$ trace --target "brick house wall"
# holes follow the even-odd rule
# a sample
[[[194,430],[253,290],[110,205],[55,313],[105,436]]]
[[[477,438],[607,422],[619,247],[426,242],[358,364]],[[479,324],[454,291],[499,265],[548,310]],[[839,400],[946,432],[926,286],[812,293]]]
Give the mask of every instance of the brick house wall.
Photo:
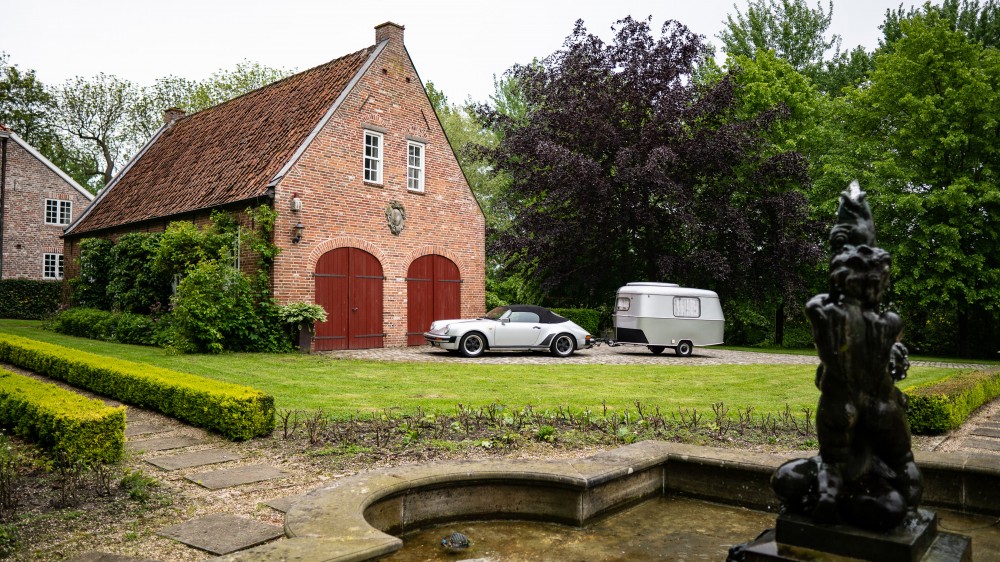
[[[69,202],[71,206],[70,222],[81,214],[94,198],[80,186],[56,170],[54,166],[15,135],[7,139],[7,159],[4,204],[2,274],[3,279],[44,280],[44,254],[64,255],[62,234],[68,224],[46,224],[46,199]],[[64,256],[64,266],[70,261]]]
[[[314,300],[315,282],[312,275],[322,254],[340,247],[357,247],[375,256],[383,266],[383,327],[386,347],[406,346],[407,316],[407,271],[413,260],[428,254],[439,254],[457,264],[461,278],[461,310],[463,318],[483,315],[485,304],[485,220],[452,151],[405,47],[402,28],[389,23],[377,28],[377,41],[388,38],[389,42],[305,152],[275,188],[275,205],[279,215],[276,225],[276,244],[283,250],[276,258],[274,296],[279,303]],[[383,134],[383,180],[379,185],[363,181],[364,133],[365,129]],[[425,160],[423,193],[407,189],[407,161],[408,139],[424,143]],[[398,236],[390,231],[385,210],[392,201],[403,205],[406,215],[405,227]],[[297,221],[305,226],[301,242],[292,243],[292,230]],[[294,194],[302,201],[302,211],[290,211]]]

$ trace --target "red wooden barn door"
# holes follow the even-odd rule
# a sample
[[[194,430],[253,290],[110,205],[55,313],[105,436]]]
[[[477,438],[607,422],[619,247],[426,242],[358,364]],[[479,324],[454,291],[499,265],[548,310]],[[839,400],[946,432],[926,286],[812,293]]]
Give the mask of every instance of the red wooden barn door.
[[[422,335],[429,327],[432,321],[437,320],[459,318],[461,311],[461,280],[458,267],[451,260],[439,255],[427,255],[414,260],[408,269],[407,280],[408,320],[407,337],[408,345],[423,345],[425,341]]]
[[[323,306],[327,313],[327,321],[316,324],[315,349],[320,351],[382,347],[384,336],[382,332],[382,299],[383,279],[381,263],[373,255],[355,248],[339,248],[326,253],[318,260],[315,275],[315,302]]]

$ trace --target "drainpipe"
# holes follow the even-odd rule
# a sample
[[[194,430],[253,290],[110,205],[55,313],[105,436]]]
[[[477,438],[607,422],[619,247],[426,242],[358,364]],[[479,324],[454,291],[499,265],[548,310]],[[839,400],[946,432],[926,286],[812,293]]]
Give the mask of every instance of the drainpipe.
[[[0,130],[0,280],[3,280],[3,248],[5,225],[5,206],[6,184],[7,156],[7,147],[10,134],[7,130]]]

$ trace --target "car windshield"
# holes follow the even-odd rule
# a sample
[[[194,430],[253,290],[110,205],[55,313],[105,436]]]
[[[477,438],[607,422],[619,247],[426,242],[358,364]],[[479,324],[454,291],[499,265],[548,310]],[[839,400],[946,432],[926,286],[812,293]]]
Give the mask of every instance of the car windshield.
[[[485,315],[485,319],[498,320],[505,316],[509,312],[509,308],[505,306],[502,306],[494,308]]]

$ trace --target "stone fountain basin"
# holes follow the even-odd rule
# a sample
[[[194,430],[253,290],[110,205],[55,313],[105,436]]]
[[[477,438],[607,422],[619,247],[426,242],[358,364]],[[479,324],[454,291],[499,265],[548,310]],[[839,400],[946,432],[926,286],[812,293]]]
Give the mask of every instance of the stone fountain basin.
[[[343,479],[312,491],[285,514],[286,539],[215,559],[229,561],[297,560],[302,562],[375,560],[402,548],[402,540],[397,535],[433,524],[464,520],[534,520],[582,526],[649,498],[675,494],[761,510],[775,510],[777,505],[768,483],[772,471],[786,460],[815,453],[766,454],[654,441],[646,441],[578,459],[540,460],[502,460],[435,462],[384,469]],[[925,480],[923,505],[985,515],[1000,515],[1000,468],[994,457],[968,453],[916,453]]]

